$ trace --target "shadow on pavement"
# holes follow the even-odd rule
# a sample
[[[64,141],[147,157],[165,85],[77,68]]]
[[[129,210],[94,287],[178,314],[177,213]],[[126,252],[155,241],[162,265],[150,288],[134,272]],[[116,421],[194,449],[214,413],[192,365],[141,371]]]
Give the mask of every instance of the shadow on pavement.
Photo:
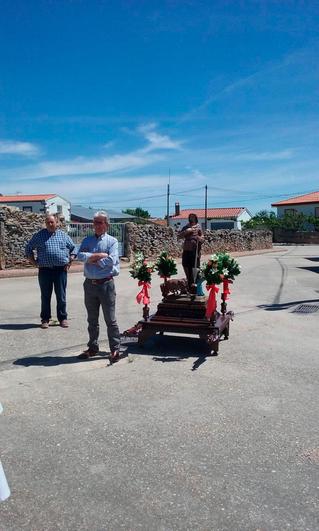
[[[192,358],[197,358],[192,365],[192,371],[197,370],[202,364],[206,362],[207,357],[213,357],[208,350],[207,346],[202,340],[193,337],[160,335],[155,335],[145,343],[145,347],[138,345],[137,338],[124,338],[121,342],[121,349],[125,350],[125,355],[139,355],[152,356],[153,361],[164,363],[180,362]]]
[[[315,303],[319,302],[319,299],[309,299],[305,300],[301,300],[284,303],[279,304],[263,305],[258,305],[257,307],[261,309],[263,309],[267,311],[276,311],[288,309],[292,307],[300,304],[309,303]]]
[[[79,357],[77,356],[35,356],[20,358],[14,361],[12,365],[25,366],[23,367],[36,366],[40,366],[49,367],[61,365],[66,364],[81,363],[85,363],[102,359],[104,359],[107,355],[106,351],[105,353],[100,351],[98,356],[85,360],[77,358]]]
[[[319,257],[305,257],[305,259],[311,261],[315,262],[319,262]]]
[[[319,266],[314,266],[312,267],[299,267],[299,269],[305,270],[316,273],[319,273]]]
[[[5,330],[25,330],[35,328],[40,328],[41,325],[40,324],[28,323],[23,323],[19,324],[0,324],[0,329]]]

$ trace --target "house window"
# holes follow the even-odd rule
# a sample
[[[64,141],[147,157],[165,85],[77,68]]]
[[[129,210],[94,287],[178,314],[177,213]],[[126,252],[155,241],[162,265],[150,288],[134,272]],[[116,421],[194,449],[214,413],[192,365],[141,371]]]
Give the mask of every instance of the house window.
[[[234,222],[232,221],[213,221],[209,224],[211,225],[211,230],[218,230],[227,229],[229,230],[234,229]]]
[[[284,212],[285,215],[293,215],[297,213],[297,211],[295,209],[291,208],[289,209],[285,209]]]
[[[62,205],[57,205],[57,213],[60,214],[62,213]]]
[[[319,217],[319,207],[315,207],[315,217]]]
[[[32,212],[32,206],[23,206],[23,211],[26,212]]]

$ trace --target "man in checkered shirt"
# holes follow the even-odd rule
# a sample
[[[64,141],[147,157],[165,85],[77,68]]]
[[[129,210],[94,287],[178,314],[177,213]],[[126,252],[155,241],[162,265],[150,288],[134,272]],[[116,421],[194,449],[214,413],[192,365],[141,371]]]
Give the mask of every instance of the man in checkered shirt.
[[[58,228],[58,219],[53,215],[47,215],[45,219],[46,228],[41,230],[33,235],[26,247],[26,256],[33,265],[38,267],[38,277],[41,294],[41,328],[46,329],[49,327],[49,323],[51,316],[51,299],[53,288],[54,287],[57,303],[57,318],[60,322],[60,326],[64,328],[68,327],[66,303],[67,272],[72,259],[75,246],[71,238],[63,231]],[[33,252],[36,251],[36,258]]]

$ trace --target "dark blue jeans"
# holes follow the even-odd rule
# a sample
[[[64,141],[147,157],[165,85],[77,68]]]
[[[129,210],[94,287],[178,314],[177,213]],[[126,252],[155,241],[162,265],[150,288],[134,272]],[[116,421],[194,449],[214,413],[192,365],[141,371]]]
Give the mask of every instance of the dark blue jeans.
[[[64,269],[64,267],[56,267],[54,268],[39,268],[38,277],[41,293],[41,312],[40,316],[42,321],[48,321],[51,317],[51,299],[53,288],[54,287],[57,303],[57,319],[60,321],[67,319],[66,304],[67,273]]]

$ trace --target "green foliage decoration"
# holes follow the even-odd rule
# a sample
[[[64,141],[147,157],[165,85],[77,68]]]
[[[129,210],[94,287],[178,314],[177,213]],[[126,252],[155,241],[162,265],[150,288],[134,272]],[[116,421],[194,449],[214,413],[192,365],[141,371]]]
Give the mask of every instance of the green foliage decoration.
[[[153,262],[147,260],[144,256],[142,252],[137,252],[134,256],[134,261],[130,270],[130,275],[135,279],[146,282],[151,282],[151,277],[154,270],[155,266]]]
[[[170,256],[169,255],[167,251],[163,251],[160,255],[155,264],[155,268],[160,276],[164,278],[168,278],[172,276],[177,274],[177,268],[176,261]]]
[[[208,285],[215,284],[220,284],[224,279],[230,280],[234,280],[241,272],[239,263],[226,252],[220,252],[212,255],[210,259],[207,263],[203,263],[200,272],[200,278],[206,280]]]

